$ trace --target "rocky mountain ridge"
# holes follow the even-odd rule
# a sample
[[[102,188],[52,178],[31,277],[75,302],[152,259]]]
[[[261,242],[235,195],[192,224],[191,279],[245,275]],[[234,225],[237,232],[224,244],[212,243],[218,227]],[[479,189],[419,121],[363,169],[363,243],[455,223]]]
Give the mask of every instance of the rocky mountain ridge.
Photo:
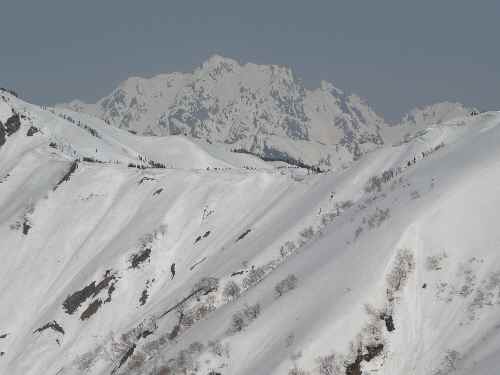
[[[307,89],[288,67],[273,65],[242,64],[232,59],[214,55],[192,73],[163,74],[150,78],[131,77],[121,84],[111,93],[94,104],[86,104],[77,100],[60,106],[94,115],[113,125],[137,134],[162,136],[169,135],[184,135],[194,138],[231,145],[231,149],[251,153],[269,160],[285,160],[300,161],[307,165],[315,165],[325,169],[337,168],[382,145],[387,131],[394,129],[359,96],[347,94],[330,83],[323,81],[318,89]],[[466,115],[471,110],[458,103],[442,103],[410,112],[402,121],[402,127],[421,127],[453,117]]]

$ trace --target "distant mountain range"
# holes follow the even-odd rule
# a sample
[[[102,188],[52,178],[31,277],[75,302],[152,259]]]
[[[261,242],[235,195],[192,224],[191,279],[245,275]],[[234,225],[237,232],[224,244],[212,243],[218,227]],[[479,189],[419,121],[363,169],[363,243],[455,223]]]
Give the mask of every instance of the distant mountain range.
[[[233,150],[250,153],[268,160],[280,160],[299,163],[329,169],[344,166],[361,155],[408,133],[461,116],[467,115],[472,109],[458,103],[438,103],[424,108],[412,110],[396,125],[388,123],[357,95],[349,95],[327,82],[322,81],[319,88],[312,90],[306,88],[288,67],[272,65],[241,64],[232,59],[214,55],[192,73],[178,73],[164,74],[149,78],[130,77],[111,93],[94,104],[87,104],[77,100],[59,106],[98,117],[115,126],[142,135],[181,135],[204,140],[210,143],[225,143]]]

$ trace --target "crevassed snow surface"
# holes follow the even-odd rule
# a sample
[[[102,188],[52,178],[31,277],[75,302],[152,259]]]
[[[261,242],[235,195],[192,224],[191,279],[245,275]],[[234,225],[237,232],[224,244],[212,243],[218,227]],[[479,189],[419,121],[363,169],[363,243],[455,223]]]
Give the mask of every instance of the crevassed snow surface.
[[[156,138],[140,137],[109,126],[93,117],[64,110],[35,107],[4,93],[0,101],[1,127],[16,111],[20,116],[21,126],[0,147],[0,369],[2,375],[77,374],[497,374],[500,367],[500,232],[497,228],[500,216],[500,113],[492,112],[442,123],[422,131],[411,138],[371,152],[342,172],[315,175],[301,169],[279,168],[247,155],[232,153],[224,147],[177,137]]]

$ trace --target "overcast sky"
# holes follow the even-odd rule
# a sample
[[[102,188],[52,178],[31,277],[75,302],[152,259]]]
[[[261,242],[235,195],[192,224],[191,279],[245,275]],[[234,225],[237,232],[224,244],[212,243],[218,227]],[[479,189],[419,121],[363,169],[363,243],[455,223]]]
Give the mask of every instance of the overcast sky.
[[[376,111],[392,120],[414,107],[445,100],[458,101],[484,109],[500,109],[500,0],[421,0],[417,1],[359,0],[331,1],[309,0],[157,0],[2,0],[0,6],[0,85],[14,88],[26,99],[39,104],[51,104],[78,98],[91,102],[109,93],[123,80],[130,76],[148,76],[175,71],[190,71],[215,53],[245,62],[289,65],[308,87],[316,87],[321,79],[333,82],[337,87],[364,97]]]

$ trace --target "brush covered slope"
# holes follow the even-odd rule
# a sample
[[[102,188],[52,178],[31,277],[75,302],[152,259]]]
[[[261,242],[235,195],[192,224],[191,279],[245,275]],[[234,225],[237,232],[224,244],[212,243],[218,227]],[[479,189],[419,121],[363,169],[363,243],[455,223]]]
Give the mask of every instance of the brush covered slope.
[[[377,149],[341,171],[311,175],[301,168],[276,168],[244,154],[237,155],[207,143],[198,144],[181,137],[141,138],[79,113],[35,107],[6,94],[0,101],[1,140],[0,162],[0,373],[9,375],[70,374],[242,374],[394,374],[497,374],[500,367],[500,262],[499,243],[500,112],[452,120],[427,129],[394,145]]]

